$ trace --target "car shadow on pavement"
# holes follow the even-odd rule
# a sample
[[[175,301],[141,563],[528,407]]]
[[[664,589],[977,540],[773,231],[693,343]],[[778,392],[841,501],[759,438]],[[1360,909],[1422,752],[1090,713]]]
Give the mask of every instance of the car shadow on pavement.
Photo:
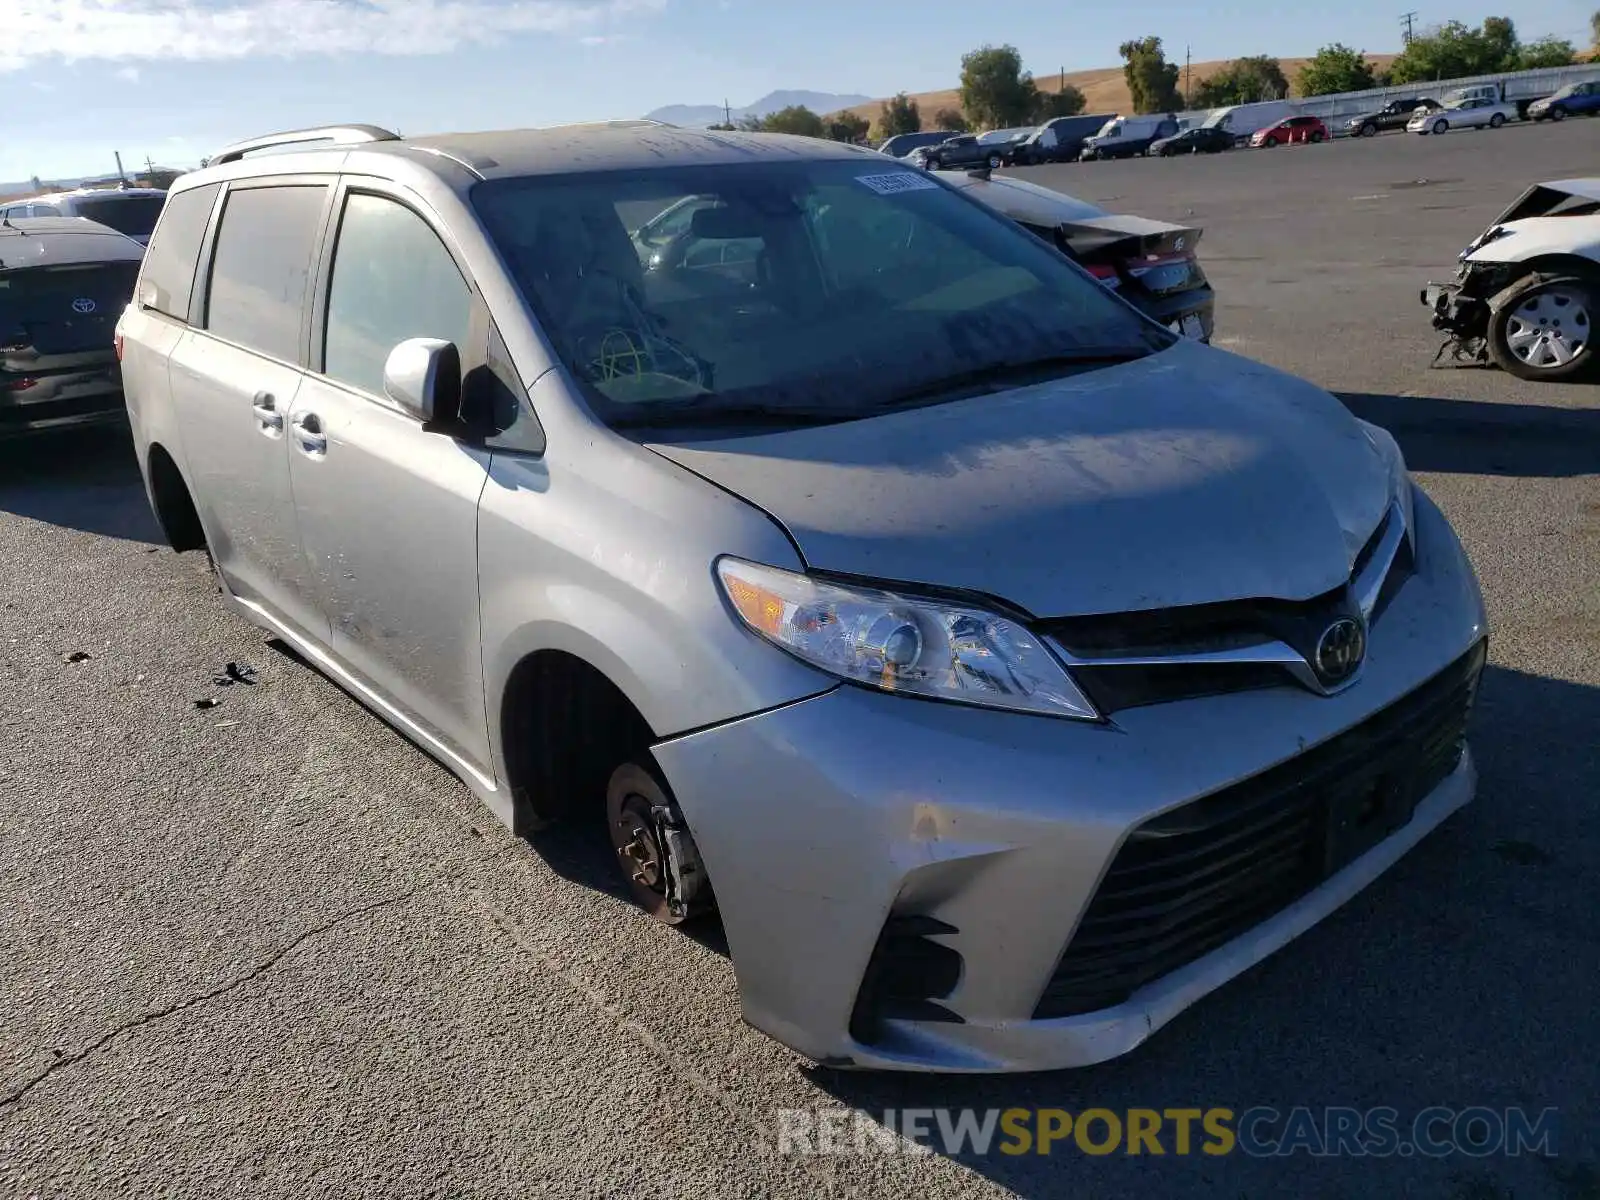
[[[1397,439],[1411,471],[1461,474],[1551,478],[1600,473],[1600,409],[1456,400],[1444,398],[1349,392],[1337,395],[1354,415],[1386,429]]]
[[[1558,1109],[1562,1115],[1559,1161],[1536,1155],[1481,1157],[1319,1157],[1302,1151],[1291,1158],[1204,1154],[1198,1119],[1190,1154],[1177,1153],[1175,1123],[1165,1119],[1159,1138],[1164,1153],[1131,1156],[1125,1137],[1111,1153],[1088,1154],[1068,1135],[1049,1154],[1004,1152],[1004,1125],[986,1154],[945,1145],[936,1113],[924,1116],[924,1144],[1021,1197],[1113,1195],[1433,1195],[1450,1196],[1595,1195],[1571,1184],[1600,1180],[1600,1140],[1580,1117],[1591,1104],[1596,1041],[1589,998],[1600,972],[1600,944],[1588,915],[1600,910],[1600,888],[1590,866],[1600,855],[1600,827],[1591,816],[1594,781],[1600,778],[1600,688],[1489,667],[1471,732],[1480,774],[1479,795],[1365,891],[1300,938],[1204,999],[1125,1057],[1077,1070],[1002,1076],[871,1074],[810,1065],[802,1072],[834,1101],[857,1111],[839,1135],[849,1153],[884,1153],[854,1122],[904,1122],[908,1110],[975,1109],[980,1122],[989,1109],[1108,1110],[1127,1123],[1129,1109],[1232,1109],[1310,1107],[1320,1123],[1327,1106],[1397,1108],[1401,1130],[1428,1106]],[[1108,1127],[1099,1123],[1090,1141],[1104,1144]]]
[[[133,541],[162,542],[162,536],[144,492],[131,439],[127,428],[104,428],[0,441],[0,511],[69,529]]]

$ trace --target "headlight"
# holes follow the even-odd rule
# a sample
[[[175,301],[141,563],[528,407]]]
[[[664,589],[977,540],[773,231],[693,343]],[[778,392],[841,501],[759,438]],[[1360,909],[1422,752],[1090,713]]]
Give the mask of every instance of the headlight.
[[[803,661],[847,681],[888,691],[979,706],[1094,721],[1100,715],[1047,648],[1017,623],[979,609],[874,589],[842,587],[788,571],[725,557],[716,564],[719,581],[734,611],[751,630]]]

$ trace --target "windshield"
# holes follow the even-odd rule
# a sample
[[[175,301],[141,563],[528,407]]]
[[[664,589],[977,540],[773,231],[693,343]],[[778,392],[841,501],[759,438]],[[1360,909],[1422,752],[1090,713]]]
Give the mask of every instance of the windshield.
[[[1551,95],[1551,99],[1567,97],[1576,93],[1580,85],[1575,83],[1564,86]]]
[[[1117,118],[1107,121],[1099,130],[1096,136],[1101,137],[1108,137],[1117,135],[1121,132],[1122,126]]]
[[[147,236],[152,233],[165,202],[165,196],[122,196],[112,195],[104,198],[94,197],[76,199],[74,204],[77,215],[107,226],[123,234],[134,236]]]
[[[1139,357],[1172,344],[1172,336],[1140,316],[1024,230],[920,171],[879,162],[827,160],[692,167],[496,180],[475,187],[473,204],[554,347],[603,420],[636,422],[648,406],[692,407],[702,414],[761,406],[860,414],[937,388],[939,381],[1038,362]],[[681,231],[663,239],[664,225]]]

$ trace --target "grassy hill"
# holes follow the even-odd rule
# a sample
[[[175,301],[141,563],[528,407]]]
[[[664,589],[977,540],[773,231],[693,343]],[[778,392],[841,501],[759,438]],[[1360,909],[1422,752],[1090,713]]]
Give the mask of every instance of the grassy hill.
[[[1060,90],[1063,81],[1076,87],[1085,95],[1088,113],[1131,113],[1133,107],[1121,65],[1114,67],[1047,75],[1035,75],[1036,81],[1042,91],[1053,92]],[[911,98],[918,103],[925,128],[931,128],[934,116],[941,108],[960,109],[959,90],[953,89],[913,94]],[[1190,84],[1196,86],[1228,65],[1229,59],[1192,64]],[[874,123],[878,118],[883,100],[879,99],[847,109]],[[1292,84],[1300,70],[1309,60],[1305,58],[1280,58],[1281,67]],[[1367,60],[1378,70],[1386,69],[1396,56],[1391,54],[1367,54]]]

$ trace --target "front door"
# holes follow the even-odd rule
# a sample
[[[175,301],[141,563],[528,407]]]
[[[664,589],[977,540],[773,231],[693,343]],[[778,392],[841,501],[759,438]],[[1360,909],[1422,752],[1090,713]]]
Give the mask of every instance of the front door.
[[[456,260],[419,208],[395,194],[349,189],[343,196],[331,253],[324,258],[325,303],[313,342],[313,370],[294,401],[285,435],[302,546],[331,630],[331,647],[344,666],[446,749],[480,769],[489,759],[481,670],[476,533],[477,506],[487,478],[488,452],[423,427],[384,394],[384,362],[395,345],[414,336],[451,340],[469,364],[487,336],[487,318],[473,319],[481,303]]]
[[[290,482],[286,419],[301,386],[305,303],[313,258],[331,189],[327,183],[231,187],[217,233],[201,329],[183,333],[169,360],[170,386],[193,495],[216,563],[234,594],[320,644],[327,636],[300,552]]]

